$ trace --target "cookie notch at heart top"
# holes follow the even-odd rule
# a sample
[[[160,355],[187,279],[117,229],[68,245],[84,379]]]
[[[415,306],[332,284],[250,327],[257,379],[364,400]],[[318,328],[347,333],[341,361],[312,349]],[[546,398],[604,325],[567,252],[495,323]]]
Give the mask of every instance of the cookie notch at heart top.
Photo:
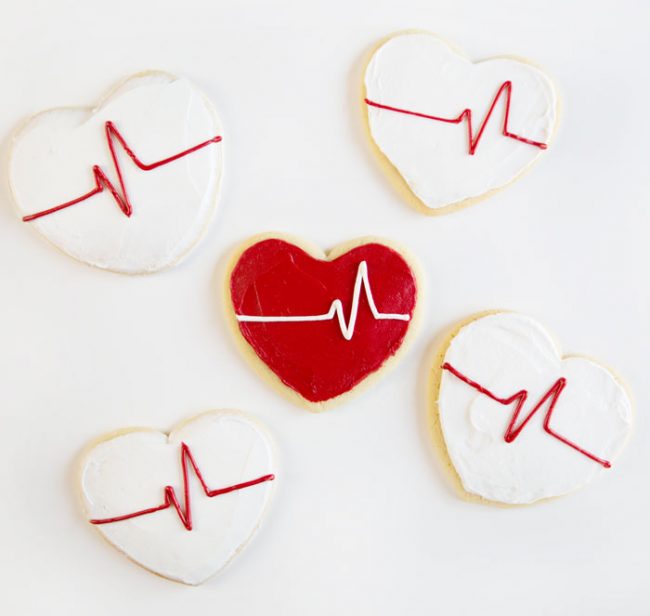
[[[631,400],[624,386],[611,372],[593,360],[578,356],[562,356],[552,338],[537,322],[527,316],[508,312],[487,312],[464,321],[450,334],[443,348],[435,358],[430,386],[432,436],[461,493],[484,502],[512,505],[528,504],[576,491],[610,468],[626,443],[632,429],[633,413]]]
[[[209,99],[189,81],[163,72],[150,71],[132,76],[118,85],[94,108],[59,108],[42,112],[32,117],[14,134],[9,163],[9,176],[14,202],[23,221],[68,255],[96,267],[129,274],[151,273],[174,265],[187,256],[204,234],[215,212],[221,183],[223,151],[221,123]]]
[[[276,234],[267,234],[252,238],[234,252],[227,272],[225,290],[228,316],[244,354],[271,384],[277,386],[293,401],[313,410],[322,410],[342,402],[350,393],[368,385],[397,360],[414,334],[420,310],[422,287],[414,260],[394,244],[377,238],[361,238],[338,247],[328,253],[293,237]]]
[[[276,481],[273,446],[265,428],[239,411],[208,411],[185,421],[168,434],[145,428],[127,429],[110,434],[89,445],[80,457],[80,495],[87,520],[114,546],[139,565],[163,577],[190,585],[200,584],[226,567],[247,545],[260,526],[269,504]]]
[[[448,212],[484,199],[511,183],[532,166],[549,145],[558,123],[559,101],[553,84],[543,72],[528,61],[509,57],[499,57],[473,63],[443,40],[428,32],[410,31],[389,37],[376,48],[365,70],[365,106],[369,134],[391,178],[419,211],[429,214]]]

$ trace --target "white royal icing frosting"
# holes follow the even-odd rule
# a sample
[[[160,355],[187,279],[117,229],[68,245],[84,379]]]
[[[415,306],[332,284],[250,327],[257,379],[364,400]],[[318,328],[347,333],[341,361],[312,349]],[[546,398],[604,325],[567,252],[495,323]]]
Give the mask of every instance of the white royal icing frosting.
[[[160,73],[150,73],[132,77],[115,90],[96,109],[69,108],[55,109],[36,115],[15,135],[10,164],[10,181],[21,217],[42,211],[80,196],[94,188],[93,165],[99,165],[113,183],[118,185],[105,134],[105,122],[112,121],[140,160],[151,164],[222,134],[221,125],[210,101],[187,80]],[[186,255],[200,238],[216,207],[222,169],[223,143],[214,143],[173,162],[150,171],[138,169],[117,143],[116,151],[129,196],[133,204],[133,215],[129,218],[121,211],[108,190],[74,206],[26,223],[37,230],[56,246],[71,256],[98,267],[125,273],[153,272],[174,264]]]
[[[507,398],[524,388],[530,393],[518,419],[518,424],[560,377],[566,377],[567,384],[557,401],[550,423],[552,429],[589,452],[611,462],[621,451],[632,428],[632,407],[627,393],[608,370],[593,361],[579,357],[561,357],[551,338],[537,322],[526,316],[510,313],[500,313],[480,318],[463,327],[449,345],[443,361],[501,398]],[[504,436],[516,404],[504,406],[480,393],[448,371],[443,369],[438,398],[439,416],[448,453],[466,491],[490,500],[513,504],[523,504],[568,493],[585,485],[603,472],[612,472],[544,431],[543,424],[548,404],[542,406],[512,443],[505,442]]]
[[[142,429],[123,433],[100,442],[88,452],[82,463],[81,492],[88,519],[105,519],[149,508],[163,503],[165,486],[172,486],[183,507],[183,485],[181,459],[181,442],[188,445],[210,490],[233,485],[274,473],[273,451],[268,438],[258,425],[237,412],[217,411],[201,415],[181,425],[169,435],[152,430]],[[162,576],[189,584],[199,584],[222,569],[248,542],[260,524],[276,481],[268,481],[226,494],[208,497],[203,491],[193,469],[189,466],[189,475],[193,528],[188,532],[173,508],[140,517],[95,526],[111,543],[137,563]]]
[[[438,117],[455,118],[466,108],[472,109],[472,122],[475,136],[500,86],[507,81],[513,82],[508,131],[532,140],[548,144],[556,123],[557,97],[551,81],[538,69],[524,62],[506,58],[499,58],[473,63],[455,51],[445,42],[431,34],[419,33],[395,36],[382,45],[373,55],[365,74],[366,97],[378,103]],[[505,97],[501,97],[472,157],[468,152],[467,123],[449,124],[367,106],[371,135],[382,152],[397,169],[416,196],[429,208],[436,209],[460,203],[506,185],[532,164],[544,152],[540,148],[506,137],[501,133],[505,109]]]

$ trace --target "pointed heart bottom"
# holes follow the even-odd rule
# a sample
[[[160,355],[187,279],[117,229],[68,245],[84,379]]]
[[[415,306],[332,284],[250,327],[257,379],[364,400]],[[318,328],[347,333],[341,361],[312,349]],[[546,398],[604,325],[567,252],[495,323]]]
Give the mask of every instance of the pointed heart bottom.
[[[87,452],[82,464],[81,489],[88,520],[116,547],[137,563],[159,575],[188,584],[199,584],[223,568],[243,549],[259,526],[274,486],[272,447],[262,429],[242,414],[232,411],[215,411],[204,414],[184,423],[169,435],[152,430],[141,429],[124,432],[101,441]]]
[[[266,366],[287,386],[311,403],[322,403],[348,392],[370,375],[376,372],[399,350],[410,327],[417,300],[417,281],[413,269],[397,251],[380,243],[360,244],[331,261],[316,259],[299,247],[281,239],[273,238],[255,243],[243,252],[232,271],[230,282],[231,299],[241,334]]]

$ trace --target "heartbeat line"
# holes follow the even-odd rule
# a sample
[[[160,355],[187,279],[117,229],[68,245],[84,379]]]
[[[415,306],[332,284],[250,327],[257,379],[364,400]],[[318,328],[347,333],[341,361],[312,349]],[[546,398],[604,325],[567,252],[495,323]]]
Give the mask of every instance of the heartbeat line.
[[[512,90],[512,81],[505,81],[498,90],[475,136],[472,123],[472,110],[468,108],[464,109],[456,118],[446,118],[422,113],[382,104],[366,98],[365,103],[370,106],[386,110],[450,124],[459,124],[465,120],[467,124],[467,131],[469,155],[474,155],[485,129],[500,98],[505,92],[505,110],[501,133],[506,137],[525,143],[543,150],[547,148],[547,144],[542,142],[532,140],[516,134],[509,131],[508,127]]]
[[[570,440],[554,431],[550,426],[551,417],[560,396],[566,385],[566,378],[560,378],[549,388],[516,428],[515,425],[520,413],[528,398],[529,392],[523,389],[507,398],[501,398],[484,387],[461,373],[448,363],[444,363],[441,367],[480,393],[503,405],[508,406],[516,402],[513,414],[504,435],[504,440],[508,443],[513,442],[534,415],[546,402],[550,401],[544,420],[543,426],[545,431],[552,436],[605,468],[611,468],[611,463],[589,452]]]
[[[371,312],[375,320],[393,320],[410,321],[410,314],[380,313],[374,301],[368,275],[368,269],[366,261],[362,261],[358,267],[354,288],[352,302],[349,319],[347,324],[341,299],[335,299],[326,313],[316,315],[294,316],[256,316],[237,314],[236,318],[240,322],[272,323],[277,322],[315,322],[333,320],[337,318],[341,333],[347,342],[352,339],[354,332],[358,314],[362,286]]]
[[[105,135],[115,172],[117,176],[119,187],[114,185],[99,165],[94,165],[92,169],[95,185],[93,189],[86,193],[69,201],[60,204],[48,209],[23,217],[23,222],[29,222],[75,205],[91,198],[107,189],[110,193],[121,211],[128,217],[132,215],[133,207],[128,195],[121,169],[115,150],[115,141],[117,141],[127,155],[138,168],[143,171],[150,171],[175,161],[214,143],[218,143],[222,140],[222,136],[217,136],[166,158],[148,164],[141,161],[127,143],[112,121],[106,121],[105,126]]]
[[[181,460],[183,479],[184,506],[181,505],[172,486],[165,486],[164,491],[164,501],[161,505],[114,517],[88,520],[91,524],[100,525],[118,522],[155,513],[173,507],[186,530],[191,531],[193,527],[191,504],[191,499],[189,490],[188,463],[190,464],[207,497],[213,497],[250,487],[276,478],[273,474],[268,474],[252,480],[222,488],[212,490],[208,487],[188,446],[182,442],[181,447]]]

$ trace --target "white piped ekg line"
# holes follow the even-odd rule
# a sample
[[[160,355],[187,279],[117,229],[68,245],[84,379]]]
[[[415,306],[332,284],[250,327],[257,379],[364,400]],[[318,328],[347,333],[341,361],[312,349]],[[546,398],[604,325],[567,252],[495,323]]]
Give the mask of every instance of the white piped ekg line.
[[[342,300],[335,299],[326,313],[317,315],[291,316],[256,316],[237,314],[236,317],[239,322],[254,322],[263,323],[286,322],[315,322],[332,320],[337,317],[341,333],[346,340],[351,340],[354,332],[358,314],[362,284],[368,304],[374,319],[379,320],[391,320],[410,321],[410,314],[380,313],[375,304],[369,280],[367,263],[363,260],[359,265],[355,282],[349,320],[346,324]]]

